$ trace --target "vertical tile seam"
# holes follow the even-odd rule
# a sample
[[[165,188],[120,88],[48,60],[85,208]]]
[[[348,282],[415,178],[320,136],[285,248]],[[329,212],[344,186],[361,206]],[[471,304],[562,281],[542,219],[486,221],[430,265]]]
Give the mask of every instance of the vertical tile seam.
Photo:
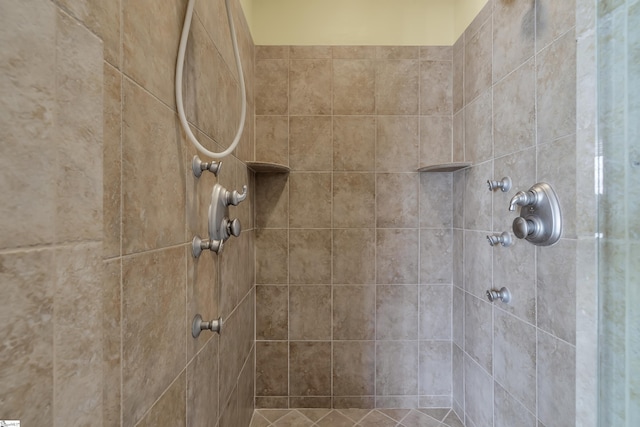
[[[123,229],[124,199],[123,172],[124,118],[124,24],[123,0],[118,0],[118,6],[119,31],[118,52],[118,60],[119,64],[118,75],[120,82],[120,141],[119,147],[120,165],[120,193],[119,197],[120,203],[119,234],[119,247],[120,269],[119,281],[120,297],[120,334],[119,351],[120,355],[119,372],[119,386],[120,390],[119,403],[119,415],[120,425],[124,426],[124,368],[124,291],[123,250]]]

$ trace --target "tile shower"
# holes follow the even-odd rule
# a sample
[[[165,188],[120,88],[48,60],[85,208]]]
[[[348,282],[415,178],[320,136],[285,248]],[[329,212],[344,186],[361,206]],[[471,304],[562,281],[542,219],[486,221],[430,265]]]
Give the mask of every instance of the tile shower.
[[[18,208],[1,216],[0,289],[3,295],[15,295],[4,313],[21,320],[37,311],[42,323],[2,324],[3,336],[9,337],[18,357],[0,357],[3,381],[13,385],[0,391],[1,410],[32,425],[63,425],[70,420],[92,425],[132,425],[248,426],[254,408],[362,408],[362,415],[401,421],[371,408],[452,408],[466,426],[575,426],[577,311],[576,267],[589,258],[581,239],[591,234],[576,183],[589,173],[576,136],[576,65],[576,39],[586,29],[576,26],[577,2],[491,0],[453,46],[254,46],[238,3],[233,2],[248,90],[249,114],[244,136],[234,156],[226,158],[218,181],[233,190],[249,183],[251,201],[233,210],[243,223],[242,237],[231,241],[221,256],[206,254],[196,261],[189,254],[191,237],[204,232],[213,175],[194,180],[188,165],[194,153],[178,128],[172,84],[175,55],[186,2],[41,0],[10,0],[0,19],[0,35],[6,56],[8,93],[22,94],[25,101],[2,105],[6,140],[24,151],[1,156],[4,169],[21,178],[26,158],[42,167],[30,177],[1,187]],[[232,137],[239,107],[237,80],[222,2],[197,2],[185,71],[186,112],[199,136],[214,148]],[[488,192],[485,181],[511,175],[515,192],[543,180],[556,186],[566,224],[562,240],[551,248],[537,248],[519,240],[512,248],[489,247],[485,235],[509,229],[508,194]],[[194,313],[226,319],[222,335],[190,338],[190,323]],[[417,173],[419,165],[468,160],[473,167],[453,173]],[[288,174],[253,174],[246,163],[255,160],[283,163],[292,169]],[[510,306],[488,303],[485,289],[509,286],[515,299]],[[402,417],[432,415],[439,423],[446,413],[407,411]],[[34,133],[26,144],[13,130],[25,125]],[[354,421],[355,412],[335,412]],[[29,200],[43,201],[40,211]]]

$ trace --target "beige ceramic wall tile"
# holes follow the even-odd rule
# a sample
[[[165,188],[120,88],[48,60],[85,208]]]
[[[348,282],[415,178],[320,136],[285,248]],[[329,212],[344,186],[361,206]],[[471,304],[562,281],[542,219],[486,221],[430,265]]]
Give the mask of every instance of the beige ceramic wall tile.
[[[374,114],[376,109],[375,102],[375,62],[371,60],[339,59],[333,59],[333,102],[334,114]]]
[[[53,393],[54,365],[53,312],[55,288],[55,250],[48,249],[30,252],[6,253],[0,255],[0,289],[4,297],[1,332],[6,346],[13,350],[0,352],[0,368],[3,374],[3,387],[0,394],[3,404],[3,410],[13,418],[36,425],[53,425]],[[23,402],[32,402],[27,407]],[[39,262],[32,262],[35,256]]]
[[[326,327],[326,320],[331,318],[332,309],[331,292],[331,286],[327,285],[320,286],[289,286],[289,340],[330,340],[332,333],[331,329]]]
[[[103,332],[101,327],[103,318],[103,262],[101,258],[101,243],[91,243],[66,247],[57,251],[56,285],[54,301],[54,397],[54,424],[63,424],[74,418],[86,424],[102,419],[103,375],[103,363],[94,363],[103,359]],[[78,319],[82,319],[83,328],[78,328]],[[74,284],[82,283],[81,287]]]
[[[333,167],[335,171],[373,171],[375,166],[376,122],[376,117],[357,117],[333,116]]]
[[[510,394],[499,385],[496,382],[494,392],[494,408],[495,426],[500,427],[504,427],[512,425],[517,425],[525,427],[535,427],[537,423],[534,415],[531,413]]]
[[[491,60],[492,42],[493,37],[491,19],[480,28],[479,32],[466,40],[464,52],[464,101],[466,105],[491,86],[492,80],[492,64]]]
[[[255,46],[255,52],[256,60],[267,59],[289,59],[289,46]]]
[[[382,228],[413,228],[418,226],[418,201],[416,197],[396,197],[399,195],[417,194],[419,186],[419,175],[416,173],[402,173],[390,174],[376,174],[376,226]]]
[[[452,281],[452,262],[453,258],[452,233],[450,229],[422,229],[420,232],[420,284],[450,284]]]
[[[122,303],[121,280],[121,258],[104,262],[104,280],[102,286],[102,300],[103,318],[102,322],[103,352],[103,394],[102,407],[103,411],[102,418],[104,424],[118,425],[120,421],[121,401],[120,373],[121,369],[121,347],[122,343],[121,330],[121,311]]]
[[[55,79],[52,75],[56,65],[56,7],[50,2],[38,0],[26,1],[12,0],[4,7],[0,19],[0,42],[4,48],[0,51],[1,74],[0,88],[5,95],[0,102],[0,138],[3,142],[0,163],[3,174],[0,184],[0,190],[4,196],[0,208],[0,249],[55,242],[55,218],[52,214],[56,208],[56,161],[56,144],[49,143],[55,136]],[[38,173],[24,173],[32,170]]]
[[[418,238],[417,231],[413,229],[400,230],[396,229],[378,229],[376,239],[376,282],[380,284],[413,284],[417,283],[418,257]]]
[[[452,290],[451,286],[441,285],[424,285],[419,287],[419,338],[423,340],[451,340],[452,320]]]
[[[418,286],[414,285],[380,285],[376,287],[376,340],[414,340],[418,338]]]
[[[158,4],[149,0],[122,0],[122,11],[123,69],[126,74],[165,103],[173,108],[175,104],[174,84],[166,84],[175,80],[175,63],[187,2],[183,0],[174,3]],[[161,32],[153,29],[162,29]],[[154,13],[148,12],[154,9]]]
[[[452,134],[452,160],[455,162],[463,162],[465,154],[464,151],[464,147],[465,143],[464,139],[465,129],[465,110],[462,110],[453,115]]]
[[[232,427],[238,425],[238,400],[237,389],[234,389],[226,403],[220,405],[220,411],[221,413],[219,423],[220,427]]]
[[[104,60],[108,62],[116,68],[120,68],[120,56],[121,50],[120,37],[121,25],[120,21],[121,17],[120,11],[121,5],[121,0],[109,1],[106,2],[98,0],[83,1],[73,0],[60,0],[57,3],[79,20],[103,41],[104,49]]]
[[[186,417],[189,421],[189,425],[201,425],[207,427],[214,427],[218,417],[218,392],[219,388],[217,372],[218,372],[218,351],[219,347],[218,340],[214,338],[209,340],[203,350],[187,365],[186,380]]]
[[[536,4],[535,0],[528,0],[517,2],[501,1],[495,2],[493,33],[493,81],[497,82],[532,56],[534,52],[535,36],[535,24]]]
[[[536,254],[538,259],[537,270],[537,323],[538,327],[570,344],[575,344],[575,324],[576,275],[575,271],[576,255],[576,240],[562,239],[555,246],[537,248]],[[547,291],[552,288],[563,292],[556,298],[550,298]]]
[[[184,324],[185,279],[184,261],[185,252],[183,246],[139,255],[125,259],[123,263],[123,366],[123,424],[134,425],[160,396],[173,381],[184,366],[186,355],[184,351],[186,343]]]
[[[209,137],[214,139],[221,145],[226,148],[233,139],[236,133],[239,121],[241,100],[237,83],[209,36],[200,22],[196,20],[192,25],[190,47],[185,59],[185,76],[183,84],[187,86],[183,96],[187,118],[206,133]],[[219,108],[222,104],[226,108]]]
[[[451,116],[435,116],[431,117],[420,117],[420,160],[419,165],[431,165],[451,162],[453,158],[452,149],[452,121]]]
[[[74,240],[101,239],[103,234],[102,194],[103,186],[102,180],[103,176],[101,159],[103,150],[103,64],[101,52],[101,41],[82,26],[63,12],[59,12],[57,17],[56,50],[56,93],[57,113],[55,117],[57,128],[56,136],[61,144],[56,144],[59,163],[58,173],[56,177],[56,238],[58,242]],[[73,211],[68,208],[74,206]]]
[[[289,374],[290,392],[292,396],[327,396],[331,394],[331,342],[291,342],[289,346],[289,360],[290,370]]]
[[[495,156],[497,157],[527,148],[535,144],[535,69],[534,61],[530,60],[494,86],[493,103],[493,131]]]
[[[376,105],[378,114],[391,115],[414,115],[418,113],[419,91],[418,92],[419,68],[419,61],[415,60],[381,60],[376,62]]]
[[[370,284],[375,282],[375,270],[374,266],[375,258],[375,229],[337,229],[333,230],[333,249],[332,253],[333,261],[333,284]]]
[[[289,121],[289,165],[293,171],[332,171],[332,149],[331,138],[332,126],[331,117],[291,117]]]
[[[544,333],[538,333],[538,342],[537,378],[538,386],[538,416],[541,422],[547,424],[556,423],[560,425],[575,425],[575,412],[563,410],[567,408],[575,408],[575,347]]]
[[[552,185],[560,202],[563,228],[562,235],[565,238],[576,238],[576,216],[579,215],[576,211],[576,164],[574,159],[576,159],[576,139],[575,135],[571,135],[551,143],[539,145],[537,150],[538,160],[537,177],[539,181],[546,182]]]
[[[217,254],[203,252],[198,259],[193,257],[190,245],[184,249],[187,262],[187,311],[188,315],[186,329],[188,344],[188,360],[192,359],[196,353],[202,349],[212,336],[202,334],[197,340],[190,337],[190,326],[194,315],[199,312],[203,317],[214,319],[221,315],[221,311],[219,311],[220,297],[220,288],[218,280],[218,269]]]
[[[445,341],[421,341],[420,346],[419,369],[419,391],[421,395],[446,396],[451,394],[452,383],[451,374],[452,365],[451,344]]]
[[[376,59],[389,59],[393,60],[400,59],[418,59],[420,51],[418,46],[378,46],[376,49]]]
[[[505,313],[501,310],[495,310],[494,317],[495,326],[494,331],[495,364],[494,375],[498,382],[524,405],[530,411],[535,411],[536,403],[536,331],[535,327]]]
[[[331,64],[331,60],[325,59],[299,59],[290,61],[290,86],[289,111],[291,115],[328,115],[332,113],[332,107],[331,103],[332,97]]]
[[[256,205],[256,226],[259,228],[288,228],[289,204],[289,187],[288,176],[285,174],[263,174],[256,181],[255,201]]]
[[[420,115],[448,115],[452,114],[453,106],[452,93],[453,85],[453,78],[452,61],[423,61],[420,62]]]
[[[184,240],[185,213],[183,207],[185,202],[184,164],[181,160],[184,141],[178,137],[177,123],[173,113],[134,83],[126,79],[124,83],[123,138],[123,253],[130,253],[142,250],[158,248],[179,243]],[[162,174],[149,175],[148,164],[153,164]]]
[[[332,205],[333,209],[332,215],[333,221],[333,227],[343,228],[344,227],[373,227],[375,224],[375,174],[371,173],[334,173],[333,178],[333,201]]]
[[[256,286],[256,340],[286,340],[288,337],[288,291],[286,286]]]
[[[536,49],[538,52],[568,30],[575,26],[576,20],[575,12],[576,8],[576,0],[570,0],[562,2],[555,2],[547,0],[536,1]]]
[[[465,61],[464,36],[463,34],[454,46],[452,69],[452,79],[453,83],[452,92],[452,96],[453,112],[456,113],[463,107],[465,103],[464,95],[465,81],[464,83]]]
[[[331,236],[328,230],[314,230],[298,229],[289,231],[290,284],[331,284]]]
[[[418,381],[415,373],[418,372],[418,362],[419,354],[418,341],[378,341],[376,344],[376,394],[380,396],[391,395],[416,395],[418,391]]]
[[[237,75],[236,66],[230,34],[225,2],[196,2],[194,8],[195,12],[192,26],[196,21],[203,26],[217,50],[221,55],[227,67],[233,74],[237,80]],[[243,36],[243,32],[240,25],[236,25],[236,30],[239,48],[241,55],[246,53],[242,42]],[[193,43],[193,38],[190,38],[189,43]],[[234,8],[232,5],[231,9],[233,14]]]
[[[239,301],[238,290],[239,285],[238,280],[240,264],[240,242],[238,239],[246,236],[245,232],[245,236],[241,235],[237,240],[235,238],[224,243],[225,247],[221,254],[218,255],[219,265],[220,288],[219,301],[219,312],[225,319],[235,309]]]
[[[452,61],[453,50],[453,46],[422,46],[419,48],[420,52],[420,60],[437,61]]]
[[[333,370],[332,395],[339,396],[350,396],[373,395],[375,387],[375,343],[372,341],[346,341],[333,343]]]
[[[103,218],[104,224],[103,257],[108,258],[120,255],[121,247],[121,148],[122,113],[121,90],[122,74],[105,61],[104,66],[104,111],[103,168]]]
[[[330,59],[332,56],[332,46],[290,46],[290,50],[289,54],[291,59]]]
[[[420,227],[425,228],[450,228],[452,225],[453,193],[453,179],[452,174],[426,173],[421,173],[420,178],[419,205]]]
[[[569,31],[537,55],[536,62],[537,92],[537,139],[538,143],[548,142],[576,132],[576,106],[575,102],[576,90],[576,46],[573,31]]]
[[[289,124],[287,116],[258,116],[255,118],[256,124],[255,156],[256,161],[277,163],[288,166],[289,162]]]
[[[493,162],[487,162],[468,169],[464,192],[464,228],[474,230],[490,230],[492,223],[492,193],[488,191],[486,180],[493,175]]]
[[[166,422],[176,426],[186,426],[186,385],[185,374],[183,371],[178,377],[164,393],[144,417],[137,425],[143,427],[149,427],[158,425]]]
[[[376,59],[376,46],[332,46],[333,59]]]
[[[289,113],[289,60],[257,60],[255,66],[256,85],[255,104],[255,115],[281,115]]]
[[[289,226],[293,228],[331,228],[331,173],[292,173],[289,175],[290,195],[290,207]]]
[[[376,291],[374,286],[336,286],[333,290],[333,340],[370,340],[375,339],[375,329]]]
[[[492,372],[493,360],[492,315],[492,306],[490,303],[467,294],[465,297],[465,327],[465,340],[464,347],[467,354],[487,372]]]
[[[222,401],[229,398],[233,399],[236,394],[236,386],[239,373],[244,360],[242,353],[242,339],[240,335],[240,323],[242,319],[240,319],[239,311],[235,310],[226,320],[224,326],[226,334],[220,334],[220,349],[219,366],[224,366],[224,369],[219,369],[219,376],[220,388],[219,395]],[[223,410],[222,403],[219,409]]]
[[[467,422],[471,421],[475,425],[491,425],[493,422],[493,394],[494,382],[491,376],[470,357],[465,355],[464,360],[465,383],[464,388],[465,407],[466,411],[465,413]]]
[[[492,91],[488,90],[476,99],[465,108],[465,160],[474,164],[483,162],[491,158],[493,154],[493,137],[492,114]]]
[[[288,283],[289,266],[288,255],[288,234],[287,230],[273,230],[263,229],[256,232],[256,284],[284,284]]]
[[[486,291],[486,283],[491,283],[492,271],[492,264],[493,252],[486,250],[486,233],[466,230],[464,232],[463,250],[464,262],[464,289],[471,294],[479,298],[484,298]]]
[[[376,172],[414,172],[418,167],[419,145],[419,119],[416,117],[394,116],[378,116],[377,121],[376,146]]]

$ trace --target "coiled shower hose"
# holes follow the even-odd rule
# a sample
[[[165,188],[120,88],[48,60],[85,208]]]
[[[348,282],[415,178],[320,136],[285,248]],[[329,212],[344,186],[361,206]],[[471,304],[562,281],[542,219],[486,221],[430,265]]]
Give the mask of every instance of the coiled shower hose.
[[[229,0],[225,0],[227,15],[238,75],[242,98],[241,114],[238,129],[234,139],[228,148],[221,152],[213,152],[205,148],[197,139],[193,134],[188,124],[184,109],[182,91],[183,72],[186,47],[193,16],[193,12],[196,0],[189,0],[178,51],[178,56],[176,65],[175,88],[177,109],[180,121],[189,141],[193,144],[200,153],[211,158],[217,159],[222,158],[232,153],[238,144],[243,132],[246,116],[246,90],[245,86],[242,66],[240,58],[235,28],[229,4]]]

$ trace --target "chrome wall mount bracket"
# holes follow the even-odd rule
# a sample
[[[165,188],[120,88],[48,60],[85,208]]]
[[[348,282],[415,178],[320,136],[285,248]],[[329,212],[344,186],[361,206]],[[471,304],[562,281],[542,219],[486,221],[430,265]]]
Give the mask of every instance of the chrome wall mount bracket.
[[[202,162],[199,157],[195,155],[192,160],[192,171],[195,177],[198,178],[201,176],[203,171],[208,171],[212,173],[217,177],[219,173],[222,166],[222,162]]]
[[[488,187],[490,191],[494,191],[499,188],[502,192],[506,192],[510,190],[512,186],[512,182],[511,178],[507,176],[508,177],[503,177],[501,181],[489,180],[487,181]]]
[[[195,258],[199,257],[203,250],[210,250],[218,254],[222,252],[224,246],[224,242],[232,236],[239,237],[241,232],[241,225],[239,219],[230,219],[228,206],[232,205],[236,206],[247,198],[247,185],[243,186],[242,194],[235,191],[229,191],[219,184],[215,184],[212,191],[212,199],[209,208],[208,218],[209,238],[208,240],[203,239],[198,236],[194,237],[192,243],[192,253]]]
[[[552,187],[546,183],[542,182],[536,184],[526,192],[520,191],[511,199],[509,209],[511,211],[515,211],[517,205],[521,206],[520,215],[513,222],[513,231],[516,236],[521,239],[525,239],[535,245],[542,246],[549,246],[554,244],[560,239],[562,232],[562,219],[560,205],[556,194]]]
[[[487,238],[489,244],[493,247],[499,244],[504,247],[508,247],[512,245],[513,241],[512,237],[510,233],[505,231],[500,234],[488,235]]]
[[[213,332],[221,333],[223,322],[222,317],[209,321],[203,321],[201,314],[196,314],[193,320],[192,325],[192,335],[195,339],[200,335],[201,331],[205,330],[209,330]]]
[[[492,302],[499,300],[506,304],[510,303],[511,299],[511,293],[506,287],[502,287],[499,291],[493,290],[487,290],[486,295],[489,301]]]

